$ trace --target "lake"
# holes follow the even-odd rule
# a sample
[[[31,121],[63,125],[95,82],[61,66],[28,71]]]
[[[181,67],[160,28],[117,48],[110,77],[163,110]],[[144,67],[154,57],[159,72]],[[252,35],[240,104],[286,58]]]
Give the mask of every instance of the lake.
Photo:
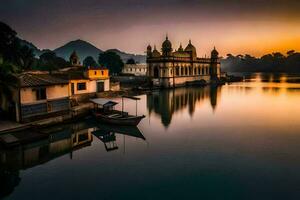
[[[156,91],[148,95],[142,95],[138,107],[138,113],[147,115],[137,128],[122,128],[97,124],[91,117],[76,123],[63,125],[39,130],[50,135],[49,138],[27,143],[17,148],[0,151],[0,195],[5,199],[13,200],[20,199],[160,199],[300,199],[300,83],[298,75],[272,74],[245,74],[245,81],[217,87],[193,87]],[[124,108],[135,114],[135,102],[126,99]]]

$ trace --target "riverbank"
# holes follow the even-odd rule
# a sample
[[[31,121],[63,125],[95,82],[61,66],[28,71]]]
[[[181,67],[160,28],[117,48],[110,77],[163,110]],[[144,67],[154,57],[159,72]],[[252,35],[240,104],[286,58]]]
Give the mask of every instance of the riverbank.
[[[17,131],[24,130],[34,127],[42,127],[49,126],[61,123],[64,123],[76,120],[79,118],[84,117],[90,114],[92,109],[93,109],[93,105],[87,100],[86,101],[79,104],[80,105],[73,106],[69,112],[59,116],[55,116],[31,122],[25,123],[18,123],[13,121],[5,120],[0,121],[0,135],[13,131]],[[130,86],[132,87],[126,87],[119,91],[109,91],[97,93],[95,97],[98,98],[119,98],[123,96],[137,96],[150,93],[159,90],[163,88],[150,87],[134,86],[136,87]],[[190,83],[179,87],[191,87],[195,86],[204,87],[210,85],[218,86],[226,84],[226,83],[242,81],[243,77],[232,76],[228,76],[224,79],[212,83],[200,82]]]

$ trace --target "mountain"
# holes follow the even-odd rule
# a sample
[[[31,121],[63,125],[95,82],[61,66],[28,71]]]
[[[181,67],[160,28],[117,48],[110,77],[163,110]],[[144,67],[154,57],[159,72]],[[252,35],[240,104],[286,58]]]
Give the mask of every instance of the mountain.
[[[71,54],[74,50],[78,53],[77,54],[80,58],[81,64],[87,56],[92,56],[97,62],[99,54],[104,52],[91,44],[85,41],[81,40],[74,40],[76,41],[71,41],[60,47],[54,50],[57,56],[61,57],[68,61]]]
[[[145,55],[133,54],[128,53],[121,51],[117,49],[110,49],[106,51],[114,52],[120,56],[124,63],[126,63],[127,60],[131,58],[133,58],[136,62],[141,63],[145,63],[146,61],[146,57]]]
[[[74,50],[78,53],[77,54],[80,58],[81,62],[88,56],[92,56],[97,62],[99,54],[103,52],[103,50],[99,49],[91,44],[85,41],[81,40],[77,40],[69,42],[68,43],[54,50],[58,57],[59,56],[64,58],[69,61],[69,57]],[[106,51],[109,51],[114,52],[120,56],[124,63],[130,58],[132,58],[136,61],[140,63],[145,63],[146,59],[145,55],[140,55],[132,54],[121,51],[117,49],[110,49]]]
[[[78,53],[77,54],[80,58],[81,64],[87,56],[92,56],[97,62],[99,54],[103,52],[104,51],[96,47],[88,42],[78,39],[78,40],[71,41],[62,46],[57,48],[53,50],[59,58],[60,57],[61,57],[68,61],[71,54],[74,50]],[[110,49],[106,51],[109,51],[114,52],[120,56],[124,63],[130,58],[132,58],[137,62],[141,63],[145,63],[146,61],[146,56],[144,55],[126,53],[117,49]],[[20,39],[22,45],[26,45],[33,49],[36,56],[40,56],[43,53],[50,50],[42,50],[38,49],[35,45],[25,40]]]

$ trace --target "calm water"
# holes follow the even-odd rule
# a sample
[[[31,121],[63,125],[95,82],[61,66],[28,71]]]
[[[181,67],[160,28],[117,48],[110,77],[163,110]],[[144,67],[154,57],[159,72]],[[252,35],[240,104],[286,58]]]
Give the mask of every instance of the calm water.
[[[40,130],[51,134],[49,138],[27,144],[11,150],[2,150],[0,154],[1,168],[0,192],[4,199],[144,199],[300,199],[300,84],[297,76],[255,74],[247,77],[246,81],[216,88],[211,87],[201,88],[180,88],[173,90],[166,90],[143,96],[138,108],[138,113],[148,115],[136,129],[123,129],[96,124],[90,119],[79,123]],[[125,108],[135,114],[135,102],[125,101]]]

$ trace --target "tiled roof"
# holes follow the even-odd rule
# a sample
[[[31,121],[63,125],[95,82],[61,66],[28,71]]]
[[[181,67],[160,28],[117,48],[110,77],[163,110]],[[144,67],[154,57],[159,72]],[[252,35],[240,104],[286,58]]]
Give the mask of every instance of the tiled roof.
[[[54,75],[61,78],[61,79],[68,80],[88,80],[88,78],[84,76],[84,73],[80,71],[67,71],[69,72],[65,72],[56,74]]]
[[[19,76],[20,86],[21,87],[33,87],[42,86],[55,85],[68,84],[68,80],[64,79],[54,75],[46,74],[23,74]]]
[[[108,68],[104,66],[89,66],[88,69],[95,70],[107,70]]]

